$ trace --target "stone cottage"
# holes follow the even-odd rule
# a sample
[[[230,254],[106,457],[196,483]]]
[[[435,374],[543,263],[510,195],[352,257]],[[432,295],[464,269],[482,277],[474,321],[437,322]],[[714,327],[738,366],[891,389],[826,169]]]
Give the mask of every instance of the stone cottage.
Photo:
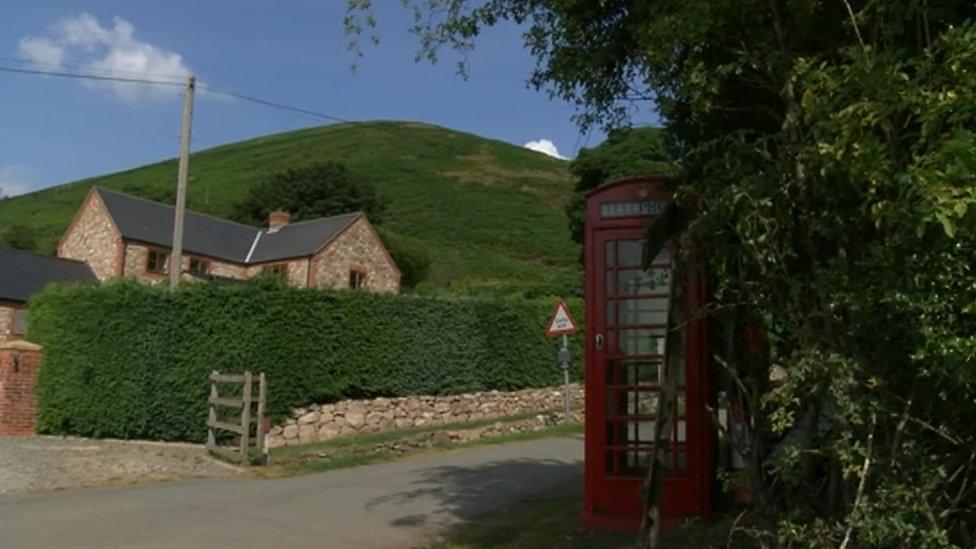
[[[293,223],[286,212],[278,211],[270,213],[268,228],[256,228],[187,210],[185,218],[182,273],[185,278],[197,278],[245,280],[265,272],[279,274],[298,287],[347,288],[389,293],[399,293],[401,274],[376,232],[363,213],[358,212]],[[173,231],[174,207],[96,186],[92,188],[58,245],[57,256],[86,262],[99,280],[129,276],[153,283],[167,280]]]
[[[0,247],[0,344],[10,340],[20,339],[26,331],[27,317],[27,302],[30,297],[44,288],[48,283],[63,282],[96,283],[97,279],[88,265],[83,262],[35,254],[28,252]]]

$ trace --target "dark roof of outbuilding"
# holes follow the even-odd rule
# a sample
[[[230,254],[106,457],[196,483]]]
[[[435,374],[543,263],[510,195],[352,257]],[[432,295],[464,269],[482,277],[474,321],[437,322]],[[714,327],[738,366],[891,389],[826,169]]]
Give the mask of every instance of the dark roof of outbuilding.
[[[249,226],[187,210],[185,219],[183,248],[187,252],[241,264],[259,263],[312,255],[324,246],[338,233],[361,215],[357,212],[286,225],[274,231]],[[100,187],[96,188],[123,238],[171,248],[173,227],[174,207]]]
[[[97,279],[87,263],[37,254],[23,251],[0,247],[0,299],[12,301],[25,302],[33,295],[41,290],[48,284],[54,282],[96,283]]]

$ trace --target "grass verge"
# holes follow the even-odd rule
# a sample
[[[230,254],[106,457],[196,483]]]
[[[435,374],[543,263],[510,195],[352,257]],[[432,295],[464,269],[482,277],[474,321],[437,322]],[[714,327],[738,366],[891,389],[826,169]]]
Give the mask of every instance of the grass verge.
[[[636,538],[633,534],[600,532],[588,529],[580,525],[580,516],[582,497],[581,493],[573,492],[524,501],[509,505],[494,513],[457,525],[447,532],[441,540],[431,545],[429,549],[519,548],[602,549],[637,548]]]
[[[481,549],[485,548],[550,549],[556,547],[563,549],[630,549],[640,547],[635,533],[616,533],[596,531],[581,525],[582,495],[578,490],[545,496],[511,504],[493,513],[456,525],[443,535],[441,540],[430,545],[427,549]],[[724,514],[707,523],[691,522],[678,531],[664,537],[661,542],[661,549],[696,548],[725,548],[732,521],[732,515]]]
[[[562,436],[579,435],[584,431],[581,423],[561,424],[543,429],[518,432],[460,442],[444,442],[421,447],[396,450],[389,448],[397,443],[438,432],[475,429],[498,423],[508,424],[526,420],[540,414],[534,412],[507,417],[425,427],[409,428],[378,433],[349,436],[311,444],[280,447],[271,450],[269,467],[255,470],[257,475],[275,477],[313,473],[380,462],[425,452],[446,450]]]

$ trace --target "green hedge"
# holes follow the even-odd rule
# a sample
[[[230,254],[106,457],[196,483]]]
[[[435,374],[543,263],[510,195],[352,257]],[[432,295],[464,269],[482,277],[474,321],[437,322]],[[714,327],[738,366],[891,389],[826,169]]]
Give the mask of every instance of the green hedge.
[[[125,280],[95,287],[51,286],[32,300],[29,338],[45,347],[39,382],[39,429],[43,432],[105,437],[200,441],[204,434],[208,372],[266,372],[269,382],[269,413],[279,419],[295,406],[349,398],[419,394],[448,394],[492,389],[507,390],[558,384],[561,377],[554,364],[555,342],[542,335],[552,301],[506,301],[456,300],[281,288],[258,284],[220,286],[209,284],[191,285],[175,293]],[[580,317],[581,302],[569,303]],[[575,356],[582,356],[575,336]],[[577,359],[575,377],[582,371]]]

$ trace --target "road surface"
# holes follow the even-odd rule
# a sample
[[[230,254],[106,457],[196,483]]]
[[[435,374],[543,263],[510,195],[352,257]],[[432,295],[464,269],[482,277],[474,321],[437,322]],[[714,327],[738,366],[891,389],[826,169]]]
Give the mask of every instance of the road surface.
[[[244,547],[377,547],[412,547],[424,544],[449,525],[484,514],[511,502],[582,482],[582,441],[577,438],[553,438],[414,456],[390,462],[311,475],[269,480],[224,480],[88,489],[0,497],[0,547],[7,549],[23,547],[179,547],[183,548]]]

